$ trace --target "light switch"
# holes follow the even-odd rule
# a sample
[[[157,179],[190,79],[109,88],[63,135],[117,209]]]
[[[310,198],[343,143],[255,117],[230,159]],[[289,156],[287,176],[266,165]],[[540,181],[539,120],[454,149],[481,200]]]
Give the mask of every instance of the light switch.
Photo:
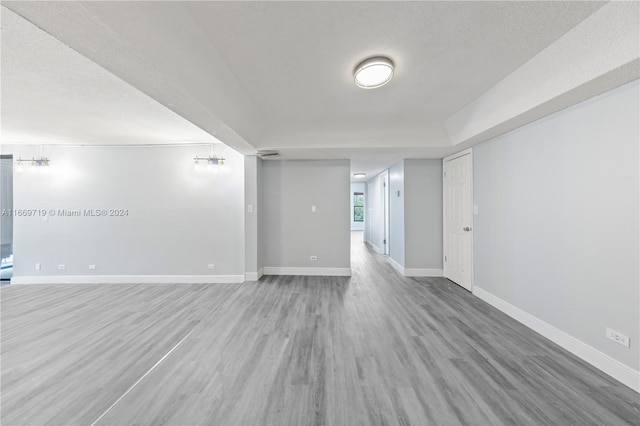
[[[249,204],[247,208],[247,212],[249,213],[253,213],[253,205],[251,204]]]
[[[477,205],[474,205],[473,208],[473,213],[474,215],[478,215],[479,214],[479,210]]]
[[[314,214],[316,211],[316,206],[314,205],[311,206],[311,210]]]

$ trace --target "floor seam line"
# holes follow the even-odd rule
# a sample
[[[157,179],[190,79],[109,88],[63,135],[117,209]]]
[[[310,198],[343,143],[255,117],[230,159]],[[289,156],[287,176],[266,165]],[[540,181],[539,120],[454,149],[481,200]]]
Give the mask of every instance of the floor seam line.
[[[132,385],[109,407],[93,422],[92,421],[91,426],[94,426],[107,414],[123,399],[125,398],[127,394],[147,376],[159,365],[178,347],[192,334],[198,324],[196,324],[192,330],[186,335],[172,348],[158,361],[142,376]]]
[[[135,382],[91,424],[90,426],[94,426],[116,406],[121,400],[125,398],[127,394],[131,392],[134,388],[137,385],[159,365],[192,334],[201,322],[198,321],[187,335],[186,335],[144,374]],[[244,283],[241,283],[210,312],[211,315],[218,310],[228,299],[240,289]]]

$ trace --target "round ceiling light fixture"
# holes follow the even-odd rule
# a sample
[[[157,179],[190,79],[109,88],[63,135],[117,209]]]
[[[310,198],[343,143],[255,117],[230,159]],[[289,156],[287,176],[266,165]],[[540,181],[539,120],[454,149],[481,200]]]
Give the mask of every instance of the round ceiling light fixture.
[[[354,71],[354,80],[356,85],[362,88],[368,89],[380,87],[386,84],[392,79],[394,72],[394,63],[388,57],[377,56],[379,57],[372,57],[364,60],[357,65]]]
[[[354,173],[353,176],[355,178],[362,178],[366,177],[366,173],[360,172],[358,173]]]

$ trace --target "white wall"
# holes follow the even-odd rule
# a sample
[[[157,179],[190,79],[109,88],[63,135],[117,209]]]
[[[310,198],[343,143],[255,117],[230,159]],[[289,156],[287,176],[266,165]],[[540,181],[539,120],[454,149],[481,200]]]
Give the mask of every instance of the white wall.
[[[350,182],[350,160],[320,160],[318,161],[263,161],[261,173],[263,197],[262,204],[262,252],[265,274],[350,275],[350,220],[346,213],[349,206]],[[309,256],[318,256],[317,261],[311,261]],[[312,212],[311,206],[316,205],[316,213]]]
[[[636,81],[474,148],[474,196],[480,212],[474,219],[475,245],[475,286],[558,329],[636,371],[640,368],[639,243],[639,150],[640,85]],[[631,348],[626,348],[604,337],[607,326],[631,337]]]
[[[351,231],[363,231],[365,228],[365,222],[354,222],[354,193],[358,192],[365,194],[365,182],[356,182],[351,184],[350,211]],[[365,204],[364,208],[365,216],[365,220],[366,222],[366,197],[365,200]]]
[[[407,270],[414,269],[413,274],[436,275],[441,275],[443,266],[443,250],[442,185],[442,160],[408,159],[404,161],[404,177],[405,205],[404,209],[405,233],[405,261],[404,265]]]
[[[389,168],[389,256],[397,266],[404,268],[405,264],[405,219],[405,190],[404,161],[400,161]]]
[[[386,190],[383,186],[384,181],[388,175],[388,169],[369,180],[366,184],[366,196],[367,208],[365,230],[365,242],[369,243],[377,253],[384,253],[385,224],[384,221],[385,217],[384,212],[384,191]]]
[[[135,276],[134,280],[154,280],[153,276],[161,275],[184,276],[174,281],[242,281],[244,274],[244,239],[243,156],[219,144],[215,149],[227,158],[225,166],[217,171],[195,170],[192,158],[196,155],[206,156],[211,152],[209,147],[164,147],[108,148],[45,147],[43,154],[51,159],[51,166],[42,170],[26,170],[14,173],[14,204],[16,209],[40,209],[57,211],[46,221],[41,217],[16,217],[14,230],[15,282],[52,282],[57,276],[86,277],[75,281],[118,281],[112,276]],[[59,209],[127,209],[128,217],[60,217]],[[13,152],[16,157],[30,158],[39,154],[37,147],[16,147]],[[35,263],[41,263],[41,271],[35,271]],[[64,264],[67,268],[59,271],[58,264]],[[208,269],[208,264],[215,264],[215,270]],[[89,270],[88,265],[96,265],[96,270]]]

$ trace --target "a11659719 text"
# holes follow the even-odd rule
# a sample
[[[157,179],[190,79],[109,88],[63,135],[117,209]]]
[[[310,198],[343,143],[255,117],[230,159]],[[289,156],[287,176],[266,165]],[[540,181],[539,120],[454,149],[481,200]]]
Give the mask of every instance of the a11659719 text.
[[[9,216],[18,217],[92,217],[125,217],[129,216],[129,209],[101,209],[84,208],[80,209],[2,209],[0,212],[0,216],[5,217]]]

